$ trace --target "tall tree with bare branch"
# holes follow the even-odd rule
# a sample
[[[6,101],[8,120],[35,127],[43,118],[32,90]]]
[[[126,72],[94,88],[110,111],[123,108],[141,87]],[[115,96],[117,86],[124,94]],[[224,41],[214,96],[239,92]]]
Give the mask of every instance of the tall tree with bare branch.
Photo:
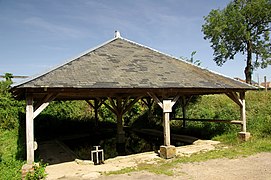
[[[205,23],[202,27],[202,31],[205,35],[204,38],[209,40],[214,51],[214,60],[217,65],[221,66],[228,60],[233,60],[236,54],[240,53],[246,56],[246,66],[244,71],[246,79],[246,82],[251,84],[253,70],[259,67],[264,68],[271,64],[271,44],[270,40],[271,22],[271,0],[234,0],[228,4],[223,10],[217,9],[211,11],[208,16],[204,17]]]

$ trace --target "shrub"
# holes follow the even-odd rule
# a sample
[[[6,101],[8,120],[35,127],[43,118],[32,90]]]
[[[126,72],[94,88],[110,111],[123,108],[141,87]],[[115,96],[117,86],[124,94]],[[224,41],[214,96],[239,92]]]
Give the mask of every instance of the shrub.
[[[41,162],[39,164],[35,164],[34,167],[34,171],[32,172],[33,171],[28,172],[25,178],[27,180],[37,180],[46,179],[44,178],[48,175],[45,173],[45,169],[47,165],[48,164],[45,164]]]

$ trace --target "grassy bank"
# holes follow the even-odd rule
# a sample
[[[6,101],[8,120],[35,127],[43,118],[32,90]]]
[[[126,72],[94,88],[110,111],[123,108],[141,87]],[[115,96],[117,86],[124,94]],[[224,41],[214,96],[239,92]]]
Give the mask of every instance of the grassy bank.
[[[187,126],[185,129],[181,128],[182,121],[171,121],[172,132],[182,134],[186,134],[198,137],[204,139],[220,140],[228,149],[223,148],[213,151],[194,155],[188,158],[184,157],[180,157],[169,161],[160,161],[157,165],[141,164],[136,170],[146,170],[157,173],[172,174],[170,170],[176,163],[200,161],[215,158],[225,157],[232,158],[240,156],[245,156],[260,152],[271,151],[271,119],[270,115],[271,109],[271,92],[255,91],[246,93],[247,127],[248,131],[252,134],[251,140],[244,143],[239,142],[236,135],[240,130],[240,126],[222,123],[194,122],[187,122]],[[24,102],[18,102],[12,99],[9,94],[2,92],[0,102],[1,109],[0,122],[0,179],[20,179],[20,170],[23,163],[22,156],[22,147],[18,148],[18,139],[20,130],[19,121],[19,112],[24,111]],[[53,102],[35,121],[36,130],[40,127],[40,133],[47,123],[49,127],[58,128],[57,124],[62,126],[72,124],[72,128],[75,129],[75,124],[81,123],[82,125],[95,116],[86,103],[78,102]],[[188,104],[187,114],[187,118],[229,119],[235,120],[239,118],[239,107],[225,95],[208,95],[197,99],[195,103]],[[139,112],[146,109],[138,105],[128,115],[134,118],[126,116],[124,119],[127,124],[132,124],[135,117],[139,117]],[[100,117],[111,123],[115,116],[102,106]],[[182,116],[182,112],[177,107],[176,112],[176,116]],[[131,171],[135,171],[135,169],[126,169],[116,173]],[[143,124],[149,121],[138,118],[139,126],[141,120]],[[162,119],[156,119],[161,122],[154,125],[161,124]],[[159,114],[155,117],[162,117]],[[51,128],[49,132],[54,131]]]
[[[188,122],[185,130],[178,128],[181,126],[181,122],[172,122],[172,127],[175,132],[185,131],[188,134],[203,138],[221,141],[222,143],[216,150],[203,153],[195,154],[189,157],[180,157],[170,160],[162,160],[155,164],[142,164],[135,168],[127,168],[120,171],[112,172],[107,174],[120,174],[135,171],[140,171],[144,170],[159,174],[173,175],[173,168],[179,163],[196,162],[219,158],[231,158],[244,157],[262,152],[271,152],[271,119],[270,115],[271,109],[271,92],[255,91],[246,93],[246,104],[247,126],[248,131],[252,134],[252,138],[246,142],[240,142],[237,138],[237,134],[240,130],[240,126],[221,123],[197,122]],[[202,96],[196,104],[189,104],[187,116],[190,118],[227,119],[239,119],[239,107],[234,103],[225,95],[211,95],[209,96]],[[179,111],[178,115],[182,115]]]
[[[16,130],[0,130],[0,179],[21,179],[21,175],[20,171],[22,166],[25,162],[23,160],[19,160],[17,156],[17,142],[18,134]]]

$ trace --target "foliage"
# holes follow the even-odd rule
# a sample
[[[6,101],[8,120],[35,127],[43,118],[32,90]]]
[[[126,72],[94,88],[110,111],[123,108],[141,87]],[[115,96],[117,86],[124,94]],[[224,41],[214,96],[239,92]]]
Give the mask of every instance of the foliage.
[[[251,76],[253,69],[260,66],[264,68],[271,63],[270,35],[271,9],[271,4],[270,0],[234,0],[227,5],[227,7],[221,10],[217,9],[213,10],[204,18],[206,23],[202,26],[202,30],[205,35],[203,39],[209,39],[214,52],[214,61],[220,66],[224,64],[228,59],[233,60],[235,55],[238,53],[247,54],[247,63],[245,71],[246,79],[248,83],[251,83]],[[252,63],[253,53],[257,59]]]
[[[11,129],[18,128],[19,124],[18,125],[19,114],[20,112],[24,112],[24,104],[26,104],[22,101],[18,101],[13,99],[9,93],[5,94],[0,94],[0,128],[5,129]]]
[[[13,75],[12,73],[5,73],[4,78],[5,76],[6,81],[12,81]]]
[[[6,130],[0,129],[0,179],[19,179],[21,178],[21,174],[20,170],[22,166],[24,163],[24,161],[18,160],[16,159],[17,147],[17,139],[18,135],[17,130],[13,129],[14,130]]]
[[[27,180],[38,180],[45,179],[45,178],[47,175],[45,171],[45,169],[47,165],[48,164],[38,163],[40,164],[35,164],[34,166],[34,170],[33,172],[29,171],[27,174],[25,178]]]
[[[191,54],[190,59],[186,57],[180,57],[183,59],[186,61],[187,61],[197,66],[201,66],[201,61],[199,60],[195,60],[194,57],[197,52],[195,51],[194,50]]]
[[[9,73],[5,73],[7,74],[7,79],[6,81],[0,81],[0,128],[5,129],[13,129],[18,127],[18,125],[19,113],[24,111],[24,102],[22,101],[18,101],[12,98],[12,97],[9,91],[10,87],[12,83],[11,79],[9,78],[8,77],[13,76]]]
[[[51,102],[49,106],[40,114],[45,115],[49,115],[55,119],[64,120],[75,120],[79,121],[87,119],[92,117],[92,112],[90,108],[86,102],[82,101],[53,101],[55,102]]]

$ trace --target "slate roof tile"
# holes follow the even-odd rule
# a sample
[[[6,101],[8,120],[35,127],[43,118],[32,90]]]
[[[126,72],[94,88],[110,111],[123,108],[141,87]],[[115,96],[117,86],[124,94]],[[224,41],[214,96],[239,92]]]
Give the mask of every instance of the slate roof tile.
[[[114,39],[103,45],[63,65],[37,77],[16,86],[16,88],[30,88],[45,87],[53,88],[57,87],[74,88],[144,88],[214,88],[223,89],[227,88],[248,89],[252,89],[252,87],[246,84],[193,65],[173,57],[164,54],[147,47],[138,44],[122,38],[114,38]]]

